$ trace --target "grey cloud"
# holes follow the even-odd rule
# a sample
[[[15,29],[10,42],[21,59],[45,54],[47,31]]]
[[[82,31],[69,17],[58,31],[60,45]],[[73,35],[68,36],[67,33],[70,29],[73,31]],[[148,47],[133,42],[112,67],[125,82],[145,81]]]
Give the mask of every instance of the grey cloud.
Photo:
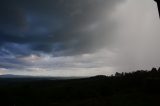
[[[30,66],[31,65],[27,63],[16,58],[11,57],[13,58],[7,57],[0,57],[0,61],[1,59],[0,64],[0,68],[2,68],[12,70],[22,70],[23,72],[23,68],[24,69]]]
[[[109,17],[110,13],[112,13],[112,10],[117,4],[122,2],[124,0],[66,0],[31,0],[33,1],[23,0],[24,1],[18,0],[13,1],[7,0],[9,1],[2,1],[1,5],[5,5],[0,8],[4,8],[0,12],[1,17],[0,22],[2,23],[0,27],[1,39],[2,45],[6,43],[13,43],[30,45],[30,49],[33,51],[38,51],[48,53],[54,53],[58,52],[62,55],[70,55],[81,54],[89,52],[93,52],[103,46],[105,42],[111,41],[111,34],[115,28],[114,23],[110,22]],[[59,46],[56,48],[58,42]],[[57,48],[59,48],[57,52]]]

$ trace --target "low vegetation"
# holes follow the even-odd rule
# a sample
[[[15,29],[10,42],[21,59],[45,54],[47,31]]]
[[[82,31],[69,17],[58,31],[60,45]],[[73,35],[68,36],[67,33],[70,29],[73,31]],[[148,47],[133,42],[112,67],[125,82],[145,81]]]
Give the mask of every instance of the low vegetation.
[[[127,73],[117,73],[113,76],[105,76],[101,75],[93,77],[87,78],[78,79],[58,80],[54,80],[42,78],[39,78],[39,80],[28,78],[0,78],[0,103],[4,106],[159,106],[160,104],[159,97],[160,99],[160,69],[153,68],[151,71],[147,71],[141,70],[135,72]]]

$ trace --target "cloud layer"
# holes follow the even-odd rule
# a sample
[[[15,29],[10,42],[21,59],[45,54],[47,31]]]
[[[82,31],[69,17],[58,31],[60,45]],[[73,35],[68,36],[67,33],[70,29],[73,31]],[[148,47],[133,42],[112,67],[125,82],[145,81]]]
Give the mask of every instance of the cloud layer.
[[[115,6],[121,2],[122,0],[90,0],[71,0],[67,1],[63,0],[44,0],[31,0],[33,1],[23,0],[24,1],[18,0],[12,1],[2,1],[1,6],[0,16],[1,15],[0,21],[1,25],[0,30],[1,37],[0,41],[3,48],[10,50],[10,48],[16,49],[20,49],[21,45],[27,46],[25,48],[22,46],[26,51],[27,48],[26,54],[31,54],[37,52],[42,52],[54,54],[59,55],[72,55],[81,54],[89,52],[93,52],[100,47],[104,45],[104,42],[109,42],[110,38],[114,25],[110,20],[109,17],[112,12]],[[15,54],[22,55],[21,50],[16,50]],[[13,45],[17,45],[16,47],[11,46]],[[108,41],[105,41],[107,37]]]
[[[140,68],[146,69],[159,65],[160,60],[159,55],[160,49],[156,46],[160,44],[158,40],[159,38],[159,22],[156,5],[152,0],[140,0],[142,1],[134,0],[75,0],[31,0],[6,0],[0,2],[0,71],[1,73],[24,74],[34,75],[73,76],[85,76],[101,74],[111,75],[117,71],[133,71]]]

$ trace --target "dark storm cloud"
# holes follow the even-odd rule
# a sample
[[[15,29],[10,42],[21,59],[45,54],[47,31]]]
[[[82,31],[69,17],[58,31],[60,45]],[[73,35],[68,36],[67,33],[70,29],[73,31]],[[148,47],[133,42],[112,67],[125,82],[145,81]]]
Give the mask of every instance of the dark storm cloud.
[[[5,0],[0,2],[0,42],[1,42],[0,46],[2,47],[7,44],[13,47],[12,43],[19,45],[29,45],[29,52],[25,51],[29,54],[39,51],[49,53],[53,53],[60,52],[59,55],[66,55],[81,54],[94,51],[102,46],[105,42],[109,42],[111,37],[110,38],[110,33],[112,33],[112,28],[115,27],[107,18],[116,4],[121,2],[123,0]],[[11,47],[9,47],[6,49],[12,52]],[[24,54],[26,53],[17,52],[17,54]],[[23,49],[17,49],[17,51],[21,51]],[[23,47],[18,48],[24,48]]]

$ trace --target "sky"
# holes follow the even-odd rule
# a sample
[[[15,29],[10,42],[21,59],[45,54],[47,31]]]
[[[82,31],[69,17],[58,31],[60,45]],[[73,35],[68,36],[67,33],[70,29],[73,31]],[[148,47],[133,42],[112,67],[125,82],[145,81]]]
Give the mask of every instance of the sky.
[[[110,75],[116,72],[129,72],[143,69],[145,70],[149,70],[153,67],[160,67],[160,35],[160,22],[156,3],[152,0],[1,0],[0,3],[0,74],[32,75],[35,76],[83,76],[106,75]]]

